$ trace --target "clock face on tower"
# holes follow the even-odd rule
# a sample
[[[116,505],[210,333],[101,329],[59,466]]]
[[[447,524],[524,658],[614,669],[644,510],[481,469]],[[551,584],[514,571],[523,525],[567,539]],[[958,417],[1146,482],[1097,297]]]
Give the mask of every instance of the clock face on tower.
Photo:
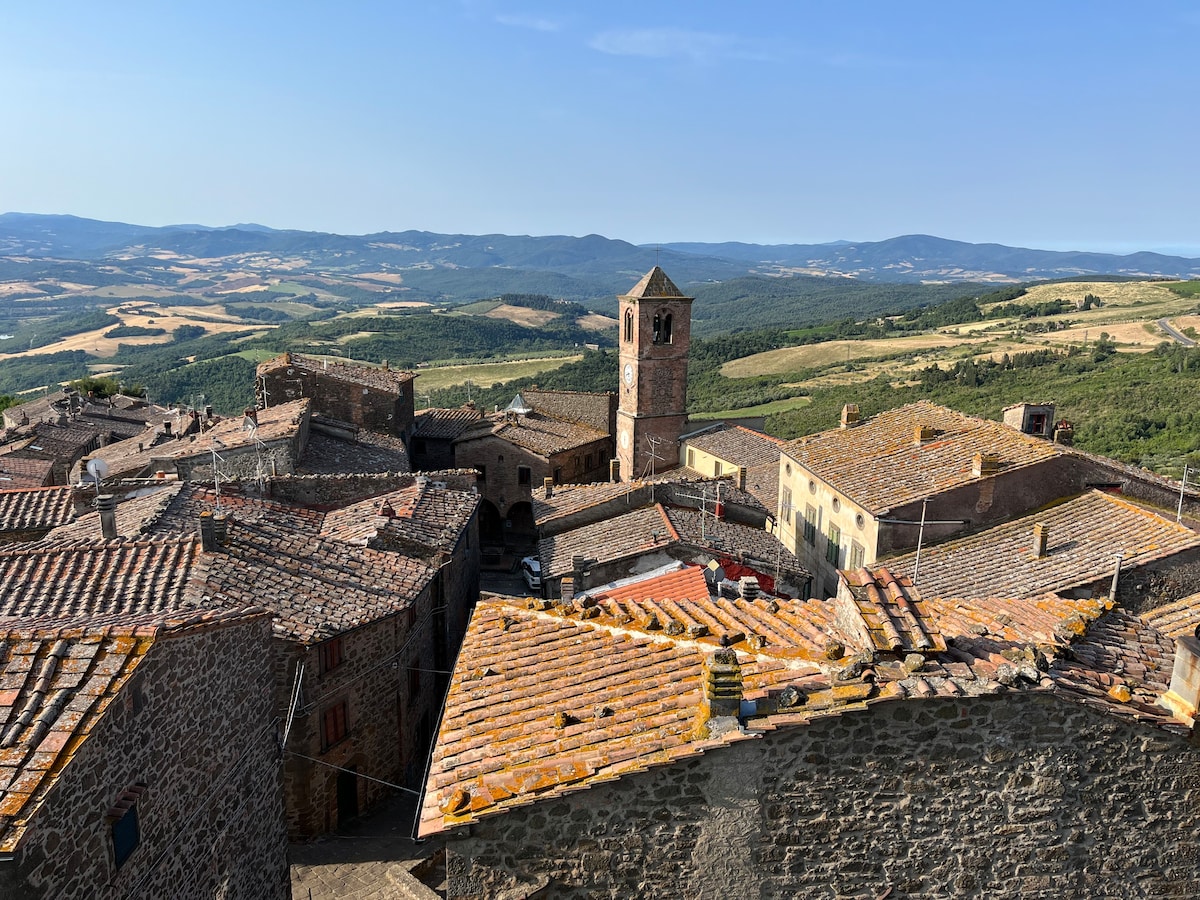
[[[623,376],[626,386],[632,386],[633,376],[633,368],[631,364],[627,363],[624,367]]]

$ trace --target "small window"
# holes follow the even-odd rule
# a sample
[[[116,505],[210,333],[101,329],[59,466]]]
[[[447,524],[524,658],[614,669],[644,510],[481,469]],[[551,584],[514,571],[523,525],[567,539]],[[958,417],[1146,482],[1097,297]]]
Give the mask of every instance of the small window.
[[[662,316],[659,314],[655,314],[653,318],[653,336],[652,340],[654,344],[658,344],[662,342]]]
[[[531,468],[527,466],[518,466],[517,470],[518,484],[524,486],[529,486],[531,482]]]
[[[695,469],[695,450],[689,447],[687,451],[687,467]]]
[[[561,467],[555,467],[553,474],[554,484],[562,484],[562,471]]]
[[[585,465],[586,469],[590,471],[595,465],[595,461],[593,453],[587,453],[585,460]]]
[[[713,472],[714,476],[719,477],[722,473],[722,464],[720,460],[715,460],[713,466]]]
[[[341,635],[318,644],[319,664],[319,672],[325,673],[337,668],[343,661],[343,644]]]
[[[624,322],[625,323],[624,342],[632,342],[633,338],[634,322],[634,316],[632,310],[626,310]]]
[[[784,487],[781,493],[781,512],[785,522],[789,524],[792,522],[792,494],[790,488]]]
[[[474,467],[478,472],[478,481],[486,481],[486,465],[475,465]]]
[[[811,505],[807,505],[805,510],[804,533],[804,539],[807,544],[815,546],[816,540],[816,511]]]
[[[856,542],[852,542],[849,557],[849,564],[848,568],[853,569],[858,569],[863,567],[865,555],[865,551],[863,547]]]
[[[863,514],[857,513],[855,519],[855,523],[858,528],[861,529],[864,527],[865,521]]]
[[[138,815],[138,802],[136,798],[140,796],[142,784],[139,787],[124,793],[111,813],[111,836],[115,866],[119,868],[128,860],[140,843],[140,831]]]
[[[827,535],[826,560],[836,567],[839,566],[841,552],[840,547],[840,541],[841,533],[837,525],[830,524]]]
[[[328,749],[343,740],[348,734],[347,700],[342,700],[324,709],[322,716],[322,750]]]
[[[816,493],[816,484],[815,480],[809,479],[808,486],[810,493]]]
[[[840,510],[840,502],[839,498],[835,497],[832,500],[832,509],[836,512]]]
[[[662,338],[661,342],[668,344],[672,343],[673,336],[672,333],[672,315],[668,313],[663,319]]]

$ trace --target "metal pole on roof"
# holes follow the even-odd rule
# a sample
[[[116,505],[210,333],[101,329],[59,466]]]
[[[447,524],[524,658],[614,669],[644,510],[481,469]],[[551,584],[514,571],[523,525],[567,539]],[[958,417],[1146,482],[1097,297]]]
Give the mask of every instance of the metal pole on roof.
[[[1177,523],[1181,523],[1182,519],[1182,511],[1189,468],[1185,463],[1183,471],[1179,500],[1177,510]]]
[[[926,522],[926,516],[928,497],[922,501],[922,512],[912,578],[913,586],[917,585],[924,529]]]
[[[1123,552],[1116,554],[1116,564],[1108,596],[1110,601],[1115,601],[1117,594],[1119,577],[1120,577],[1123,558]]]

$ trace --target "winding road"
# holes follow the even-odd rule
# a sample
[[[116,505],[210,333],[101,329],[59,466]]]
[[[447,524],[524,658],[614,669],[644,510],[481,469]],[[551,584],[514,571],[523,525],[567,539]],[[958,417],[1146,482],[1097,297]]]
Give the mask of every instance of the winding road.
[[[1173,327],[1167,318],[1162,318],[1157,320],[1157,324],[1167,335],[1181,344],[1188,347],[1196,346],[1197,342],[1183,334]]]

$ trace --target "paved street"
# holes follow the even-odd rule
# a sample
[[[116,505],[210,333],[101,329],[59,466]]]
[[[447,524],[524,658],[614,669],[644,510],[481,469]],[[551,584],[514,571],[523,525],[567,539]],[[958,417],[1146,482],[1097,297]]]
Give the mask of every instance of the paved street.
[[[411,871],[423,860],[430,859],[442,849],[442,841],[435,839],[419,843],[411,839],[416,797],[404,795],[395,798],[379,811],[355,822],[341,832],[311,842],[291,844],[289,848],[292,879],[292,897],[296,900],[424,900],[440,896],[419,882]],[[426,880],[439,884],[442,876],[438,874]]]

